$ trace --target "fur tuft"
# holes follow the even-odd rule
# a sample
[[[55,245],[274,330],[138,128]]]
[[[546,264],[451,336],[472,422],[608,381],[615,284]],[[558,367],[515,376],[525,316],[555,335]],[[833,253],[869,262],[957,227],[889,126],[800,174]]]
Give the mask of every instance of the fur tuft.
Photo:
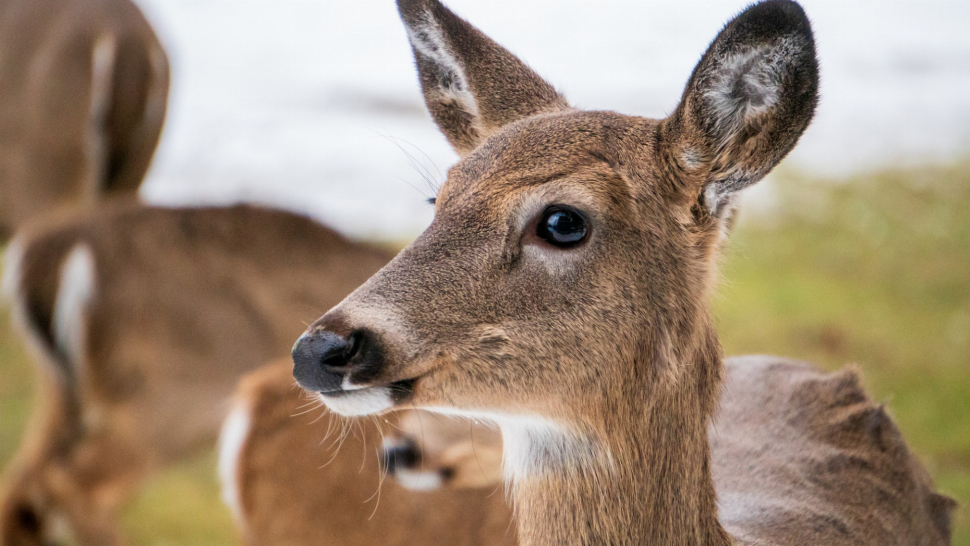
[[[245,529],[245,515],[240,488],[240,473],[239,464],[242,452],[247,443],[251,425],[251,409],[248,404],[241,400],[237,400],[224,423],[219,436],[218,449],[218,463],[217,470],[222,490],[222,500],[229,508],[238,526]]]
[[[19,285],[21,284],[24,250],[23,244],[21,238],[15,238],[9,244],[3,258],[3,268],[2,277],[0,277],[0,296],[11,304],[15,306],[15,312],[18,304]]]
[[[88,309],[95,294],[96,286],[95,260],[91,248],[83,243],[78,243],[71,250],[62,264],[51,324],[55,351],[68,366],[69,370],[76,373],[86,359],[86,334],[88,326]]]

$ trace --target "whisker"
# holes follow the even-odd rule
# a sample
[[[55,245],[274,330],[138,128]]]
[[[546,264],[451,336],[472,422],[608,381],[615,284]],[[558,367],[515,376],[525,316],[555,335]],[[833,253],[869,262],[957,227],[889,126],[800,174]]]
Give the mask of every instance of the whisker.
[[[402,138],[393,136],[388,133],[387,138],[403,142],[407,144],[417,151],[423,155],[434,168],[438,175],[438,180],[444,180],[445,177],[436,164],[432,158],[419,147],[413,144],[413,143]]]
[[[477,465],[483,477],[487,475],[486,474],[480,461],[477,451],[474,434],[474,423],[471,421],[469,421],[469,430],[471,442],[472,449],[474,454]]]
[[[404,180],[409,185],[424,195],[429,202],[434,198],[443,183],[444,177],[440,170],[428,154],[412,143],[400,138],[392,136],[385,131],[384,133],[373,131],[377,134],[381,136],[390,142],[396,147],[406,156],[410,166],[420,175],[434,194],[429,196],[412,184]],[[421,154],[434,169],[438,176],[436,177],[426,165],[407,150],[400,143],[403,142]]]

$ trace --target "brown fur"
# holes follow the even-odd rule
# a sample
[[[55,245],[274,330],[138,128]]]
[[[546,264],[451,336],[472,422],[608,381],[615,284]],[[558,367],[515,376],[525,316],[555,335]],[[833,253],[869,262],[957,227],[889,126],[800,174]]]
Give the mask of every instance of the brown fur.
[[[165,114],[169,81],[169,69],[166,55],[147,21],[131,0],[0,0],[0,193],[0,239],[5,239],[25,220],[42,212],[66,206],[89,205],[104,195],[133,194],[141,184],[157,144]]]
[[[793,147],[811,119],[817,100],[818,70],[811,27],[802,9],[793,1],[769,0],[753,5],[727,24],[698,64],[673,115],[663,120],[569,109],[560,97],[520,91],[547,88],[495,43],[465,38],[477,32],[435,0],[398,0],[418,62],[426,97],[452,97],[449,116],[434,116],[462,156],[438,194],[434,223],[392,262],[311,327],[301,340],[298,367],[334,337],[360,340],[357,351],[338,368],[319,357],[329,385],[346,381],[369,391],[327,391],[328,405],[349,414],[374,412],[368,408],[408,404],[436,411],[491,418],[500,423],[522,543],[530,546],[572,544],[807,544],[817,537],[838,535],[839,519],[813,519],[811,530],[798,523],[798,495],[836,511],[849,506],[835,488],[865,478],[854,464],[835,465],[823,481],[797,474],[783,502],[721,507],[736,517],[721,524],[713,480],[708,425],[718,403],[722,372],[721,349],[706,305],[716,277],[717,253],[728,230],[735,192],[761,179]],[[863,495],[875,517],[853,520],[854,544],[885,545],[886,529],[933,544],[947,544],[945,533],[921,534],[928,529],[945,529],[946,510],[897,509],[892,496]],[[565,251],[540,240],[534,228],[551,205],[570,205],[586,216],[590,232],[584,243]],[[907,454],[890,459],[906,464],[872,467],[870,476],[885,481],[914,507],[924,506],[920,487],[928,487],[918,463]],[[813,436],[819,423],[792,427],[798,441],[780,441],[773,461],[800,467],[811,462],[798,454],[806,449],[828,450],[827,439]],[[466,129],[489,121],[477,117],[493,108],[526,113],[483,135]],[[782,398],[776,411],[814,414],[825,394]],[[423,62],[446,74],[487,65],[492,73],[429,80]],[[767,408],[747,406],[730,417],[741,426]],[[883,449],[877,436],[858,437],[861,452]],[[453,82],[473,82],[483,76],[493,83],[486,93]],[[773,482],[751,493],[763,501],[777,496]],[[527,101],[512,109],[503,102]],[[429,99],[432,112],[441,105]]]
[[[236,394],[250,413],[250,427],[238,459],[235,476],[239,493],[241,528],[248,545],[324,546],[421,545],[516,545],[514,526],[500,486],[465,489],[446,488],[427,492],[412,492],[387,479],[382,482],[378,455],[383,434],[395,433],[398,415],[388,415],[389,424],[380,427],[370,419],[348,422],[321,409],[307,412],[307,396],[293,384],[291,363],[281,362],[248,375]],[[429,423],[421,438],[434,438],[441,429]],[[443,435],[439,439],[457,439],[458,435]],[[340,433],[345,426],[349,429],[344,437]]]
[[[956,503],[934,492],[931,480],[906,447],[901,436],[882,406],[873,403],[861,388],[856,371],[850,369],[835,373],[821,373],[806,363],[765,356],[726,358],[724,386],[720,404],[709,429],[714,482],[721,506],[721,520],[733,536],[750,543],[788,544],[791,536],[803,537],[804,543],[836,546],[872,543],[905,545],[938,544],[951,536],[950,517]],[[421,468],[447,470],[454,468],[447,454],[474,448],[475,460],[457,471],[456,476],[469,475],[479,487],[500,487],[500,460],[487,455],[501,450],[501,437],[476,433],[474,447],[454,435],[444,434],[424,412],[397,412],[394,431],[421,442]],[[767,529],[759,514],[770,514],[773,522]],[[819,483],[822,487],[805,490],[805,482]],[[873,509],[872,499],[881,499],[878,512]],[[449,485],[464,485],[460,480]]]
[[[21,231],[12,246],[22,249],[6,265],[19,268],[11,296],[21,325],[39,360],[42,406],[29,429],[21,452],[11,471],[0,513],[0,538],[3,545],[58,544],[70,538],[87,545],[115,544],[121,540],[112,520],[119,506],[148,473],[211,442],[228,409],[228,399],[240,375],[286,353],[308,320],[341,299],[388,260],[388,254],[349,241],[309,219],[289,213],[250,206],[183,209],[154,208],[126,202],[113,202],[31,224]],[[80,245],[90,250],[95,266],[95,296],[70,326],[85,331],[82,355],[62,343],[54,318],[61,273],[68,255]]]
[[[932,481],[907,448],[900,433],[882,406],[873,403],[861,388],[855,369],[823,374],[807,364],[773,357],[756,356],[727,359],[724,394],[711,430],[714,479],[721,507],[721,521],[740,542],[755,544],[792,544],[795,536],[804,544],[844,545],[873,544],[908,546],[944,544],[950,541],[950,515],[956,503],[934,492]]]

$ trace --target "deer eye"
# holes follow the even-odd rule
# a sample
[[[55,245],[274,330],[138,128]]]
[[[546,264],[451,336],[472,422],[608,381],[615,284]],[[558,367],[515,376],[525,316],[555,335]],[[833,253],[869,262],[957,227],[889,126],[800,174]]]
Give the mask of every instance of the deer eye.
[[[586,239],[588,232],[588,226],[585,217],[577,210],[571,207],[563,205],[554,205],[547,208],[543,213],[536,227],[536,237],[558,248],[571,248],[577,246]]]

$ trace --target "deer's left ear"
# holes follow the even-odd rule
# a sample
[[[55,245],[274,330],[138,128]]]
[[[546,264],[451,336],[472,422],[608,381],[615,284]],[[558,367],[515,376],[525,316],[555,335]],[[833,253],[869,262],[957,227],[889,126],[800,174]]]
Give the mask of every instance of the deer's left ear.
[[[725,26],[695,68],[677,110],[660,127],[661,150],[687,179],[701,182],[690,189],[710,211],[719,214],[735,192],[760,180],[791,150],[812,119],[818,99],[819,76],[812,30],[807,16],[797,3],[789,0],[766,0],[748,8]]]

